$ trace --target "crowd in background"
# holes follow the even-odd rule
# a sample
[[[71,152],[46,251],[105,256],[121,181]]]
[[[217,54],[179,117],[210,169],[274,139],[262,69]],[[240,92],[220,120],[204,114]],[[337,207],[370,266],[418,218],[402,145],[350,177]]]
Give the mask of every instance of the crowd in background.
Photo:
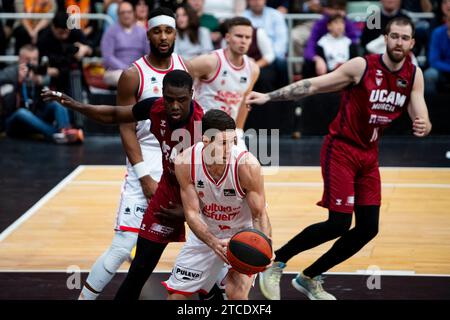
[[[295,79],[325,74],[353,57],[371,53],[382,53],[384,49],[383,30],[388,21],[394,17],[408,15],[412,12],[429,12],[434,14],[432,19],[414,19],[416,30],[416,45],[411,58],[424,69],[427,96],[450,88],[450,0],[380,0],[380,28],[373,28],[367,23],[348,18],[348,11],[360,1],[330,0],[289,1],[263,0],[175,0],[165,1],[137,0],[131,1],[109,0],[17,0],[13,1],[0,1],[0,12],[54,13],[54,19],[32,19],[0,20],[0,55],[15,55],[19,57],[17,63],[0,65],[0,131],[13,135],[24,132],[26,127],[44,135],[46,139],[59,143],[82,142],[82,131],[74,129],[70,115],[58,103],[46,104],[39,99],[40,88],[47,87],[77,96],[76,88],[88,88],[92,83],[84,70],[90,57],[100,57],[102,72],[100,87],[114,90],[122,71],[150,50],[146,34],[149,11],[158,6],[170,7],[176,13],[177,37],[175,52],[188,59],[224,46],[227,17],[246,16],[253,24],[253,39],[248,55],[255,60],[262,70],[254,90],[267,92],[288,84],[288,44],[292,43],[294,56],[304,58],[303,62],[294,63]],[[105,13],[111,17],[113,24],[100,20],[80,19],[78,28],[69,28],[67,12],[72,13]],[[322,14],[322,19],[297,20],[290,34],[285,17],[289,13],[311,13]]]

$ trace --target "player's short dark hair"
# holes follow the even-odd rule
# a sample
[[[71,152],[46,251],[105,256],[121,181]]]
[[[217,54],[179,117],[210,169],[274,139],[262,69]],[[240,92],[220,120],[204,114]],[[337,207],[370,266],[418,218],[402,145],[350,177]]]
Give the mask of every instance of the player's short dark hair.
[[[193,80],[189,73],[183,70],[174,70],[169,72],[164,76],[163,81],[163,88],[168,87],[166,86],[171,86],[179,88],[186,88],[190,90],[192,90],[193,84]]]
[[[392,19],[390,19],[385,28],[385,35],[388,35],[390,32],[391,26],[394,24],[403,26],[404,25],[410,25],[410,26],[412,30],[412,38],[414,38],[415,32],[415,26],[413,22],[410,18],[406,17],[397,17]]]
[[[65,12],[60,12],[57,12],[52,20],[52,24],[55,28],[64,29],[68,29],[67,22],[69,18],[69,15]]]
[[[243,17],[237,16],[239,17],[234,17],[227,20],[226,21],[226,27],[227,33],[232,27],[237,26],[248,26],[252,27],[252,24],[250,20],[244,17]]]
[[[216,131],[236,130],[236,125],[234,120],[225,112],[221,110],[217,109],[211,109],[205,113],[202,119],[202,134],[204,135],[206,131],[211,130],[211,132]],[[210,139],[213,140],[213,135]]]
[[[150,12],[149,15],[149,19],[153,18],[154,17],[162,15],[166,15],[171,17],[175,19],[175,14],[170,8],[164,7],[158,7]]]

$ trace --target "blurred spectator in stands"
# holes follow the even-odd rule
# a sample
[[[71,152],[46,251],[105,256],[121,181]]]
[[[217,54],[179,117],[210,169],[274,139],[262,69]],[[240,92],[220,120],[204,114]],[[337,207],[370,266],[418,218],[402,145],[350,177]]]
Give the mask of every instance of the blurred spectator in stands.
[[[307,78],[326,73],[327,71],[327,66],[325,60],[317,54],[316,50],[317,48],[317,43],[321,37],[325,35],[328,31],[328,22],[331,16],[338,15],[344,17],[345,27],[345,36],[351,40],[353,44],[357,44],[359,40],[359,30],[353,22],[346,17],[346,0],[334,0],[328,2],[327,6],[322,9],[324,14],[323,18],[315,22],[308,40],[304,55],[305,60],[302,72],[304,78]]]
[[[380,24],[381,25],[377,26],[373,24],[378,21],[378,19],[368,19],[366,23],[362,34],[360,43],[366,53],[380,53],[384,52],[385,48],[384,35],[384,30],[387,24],[392,18],[399,17],[408,17],[401,9],[401,0],[381,0],[380,16],[379,19]],[[374,13],[378,15],[378,12]]]
[[[214,15],[210,14],[204,12],[204,6],[205,0],[186,0],[196,12],[200,20],[200,26],[203,27],[208,28],[211,34],[212,41],[215,46],[218,46],[222,37],[219,28],[220,24],[218,19]]]
[[[256,63],[260,68],[260,74],[255,84],[253,89],[263,92],[269,92],[274,89],[278,87],[276,69],[273,62],[275,61],[275,53],[273,49],[271,41],[264,29],[260,28],[253,28],[252,42],[247,53],[248,56],[254,59]]]
[[[433,9],[434,14],[434,18],[431,21],[431,25],[430,27],[431,31],[440,26],[443,24],[447,23],[448,20],[450,16],[450,0],[438,0],[434,10]]]
[[[137,25],[143,27],[146,32],[148,30],[149,10],[149,4],[144,0],[138,0],[138,1],[133,2],[135,11],[136,23]]]
[[[422,54],[422,49],[425,51],[429,41],[430,27],[430,20],[426,19],[413,19],[415,26],[415,45],[413,49],[414,54],[418,55]],[[407,1],[402,1],[401,8],[407,12],[418,13],[423,13],[432,12],[433,5],[431,0],[409,0]],[[424,51],[423,54],[425,55]]]
[[[177,40],[175,44],[174,52],[186,59],[190,59],[196,56],[207,53],[213,50],[213,45],[209,29],[199,26],[199,19],[193,8],[187,3],[177,7],[176,14]]]
[[[283,14],[277,10],[266,6],[266,0],[248,0],[248,9],[244,11],[243,16],[247,18],[251,21],[254,28],[260,28],[264,30],[271,40],[275,54],[275,58],[274,65],[276,69],[278,78],[276,81],[279,87],[280,87],[288,83],[287,70],[287,62],[286,58],[288,46],[288,29]]]
[[[113,24],[118,22],[118,8],[119,4],[124,0],[103,0],[103,7],[104,13],[105,13],[112,18],[113,22]],[[111,24],[107,21],[104,26],[104,31],[105,31],[109,28]]]
[[[169,8],[174,12],[176,11],[177,7],[186,2],[186,0],[155,0],[155,8],[158,7],[165,7]]]
[[[271,41],[264,29],[260,28],[253,28],[253,33],[252,40],[251,44],[247,53],[248,56],[254,59],[256,64],[260,67],[260,71],[261,71],[259,79],[261,79],[261,73],[268,67],[272,64],[275,59],[275,53],[273,49]]]
[[[293,47],[293,55],[296,57],[304,57],[304,51],[308,40],[310,36],[312,27],[315,21],[311,19],[312,20],[294,20],[294,27],[291,32],[291,39]],[[302,1],[304,0],[298,0],[294,1],[290,1],[288,9],[290,13],[302,13],[317,14],[322,13],[323,9],[322,1],[318,0]],[[298,75],[302,73],[303,62],[294,63],[294,73]]]
[[[13,32],[13,35],[15,39],[15,54],[18,54],[19,50],[23,45],[31,43],[32,44],[36,44],[38,39],[39,32],[48,26],[50,22],[50,19],[22,19],[19,26],[16,27]],[[16,0],[16,12],[35,13],[52,13],[56,12],[57,8],[55,0],[28,0],[18,1]]]
[[[244,11],[246,7],[246,0],[205,0],[204,5],[204,12],[211,14],[218,18],[221,23],[226,19],[231,18],[235,16],[241,16]]]
[[[432,96],[438,92],[440,88],[450,89],[450,19],[447,19],[446,24],[436,28],[432,33],[429,48],[429,58],[428,58],[430,67],[424,72],[425,82],[425,92],[427,96]],[[450,4],[446,4],[446,10],[447,17],[450,16]]]
[[[279,12],[283,14],[287,14],[289,11],[289,2],[291,1],[283,0],[267,0],[267,6],[278,10]]]
[[[81,59],[92,54],[93,50],[87,43],[83,33],[78,29],[69,29],[67,25],[68,14],[63,12],[57,12],[52,20],[52,24],[40,32],[37,45],[41,56],[47,56],[53,71],[48,73],[52,78],[51,84],[61,91],[73,93],[70,87],[70,76],[71,70],[81,70]]]
[[[404,0],[406,1],[402,1],[402,6],[401,4],[402,9],[403,9],[410,12],[431,12],[433,8],[433,5],[431,0]]]
[[[5,55],[12,33],[14,21],[13,19],[4,20],[0,19],[0,55]],[[14,2],[6,0],[0,0],[0,13],[14,13],[15,11]],[[2,68],[4,64],[0,63],[0,68]]]
[[[103,64],[106,69],[104,77],[105,83],[111,86],[117,86],[118,81],[123,70],[131,66],[132,62],[149,53],[149,48],[146,31],[141,27],[137,26],[134,11],[131,3],[124,1],[119,4],[118,11],[119,21],[107,29],[102,38],[101,43],[101,48],[103,60]]]
[[[69,14],[77,14],[75,13],[83,14],[96,13],[95,0],[57,0],[58,7],[58,11],[65,12]],[[95,20],[82,19],[79,21],[81,30],[86,38],[86,42],[92,49],[98,46],[101,38],[101,34],[98,27],[98,22],[99,21]],[[69,8],[73,9],[69,12],[67,11]],[[79,8],[75,10],[73,6]]]
[[[50,80],[47,72],[49,67],[44,63],[39,64],[39,51],[34,45],[28,44],[19,49],[19,59],[18,63],[11,65],[0,71],[0,86],[1,88],[5,119],[5,128],[8,135],[13,136],[24,136],[33,133],[42,134],[49,141],[60,143],[82,142],[83,138],[82,130],[77,129],[71,129],[68,110],[56,102],[43,102],[40,96],[42,87],[48,85]]]
[[[327,34],[321,37],[317,44],[317,55],[321,57],[325,62],[327,67],[325,73],[319,73],[324,70],[316,70],[316,75],[321,75],[333,71],[342,64],[354,57],[358,56],[358,52],[356,44],[353,44],[351,39],[345,36],[345,20],[343,16],[339,15],[335,15],[330,17],[327,24],[328,32]]]

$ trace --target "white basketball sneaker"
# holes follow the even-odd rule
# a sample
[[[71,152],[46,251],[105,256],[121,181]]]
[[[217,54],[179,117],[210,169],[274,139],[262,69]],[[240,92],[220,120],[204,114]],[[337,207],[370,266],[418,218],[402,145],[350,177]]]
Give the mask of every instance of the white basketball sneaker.
[[[283,270],[286,266],[286,264],[282,262],[274,262],[271,267],[270,267],[263,272],[259,274],[259,283],[261,291],[265,297],[269,300],[280,300],[280,281],[282,274]]]
[[[299,273],[296,278],[293,279],[292,282],[293,287],[307,296],[311,300],[337,300],[334,296],[324,290],[322,286],[323,281],[320,276],[312,278],[307,277],[303,273]]]

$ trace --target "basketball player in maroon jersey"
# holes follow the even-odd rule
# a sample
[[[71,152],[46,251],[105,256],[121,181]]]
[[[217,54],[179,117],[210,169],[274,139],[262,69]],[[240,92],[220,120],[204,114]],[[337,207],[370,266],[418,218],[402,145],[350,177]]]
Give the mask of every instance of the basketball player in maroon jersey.
[[[154,97],[142,100],[132,106],[116,106],[83,104],[60,92],[46,91],[42,94],[44,101],[56,100],[66,107],[79,112],[94,120],[104,123],[126,123],[150,119],[152,123],[150,130],[160,143],[163,161],[163,173],[157,188],[145,212],[139,232],[136,255],[132,262],[128,273],[117,294],[115,299],[138,300],[142,288],[157,264],[165,248],[169,242],[176,242],[185,241],[184,219],[171,220],[157,214],[163,207],[168,208],[170,203],[181,204],[180,189],[175,174],[173,161],[180,149],[186,149],[201,138],[193,135],[198,132],[201,136],[201,130],[195,128],[195,124],[200,124],[203,116],[203,109],[192,99],[193,89],[193,79],[188,73],[182,70],[174,70],[167,73],[163,80],[163,98]],[[173,140],[172,133],[179,128],[185,131],[177,131],[178,142]]]
[[[292,285],[311,299],[336,299],[322,288],[320,275],[324,272],[354,255],[378,233],[379,216],[381,201],[381,185],[378,158],[378,139],[382,130],[407,110],[412,121],[412,131],[415,136],[422,137],[428,135],[431,129],[427,108],[424,98],[424,83],[422,70],[412,64],[409,54],[414,45],[414,25],[408,18],[394,18],[388,24],[385,31],[386,53],[354,58],[331,73],[318,77],[302,80],[267,94],[253,92],[248,95],[247,104],[262,104],[268,101],[297,99],[314,94],[343,90],[339,112],[329,127],[329,133],[325,138],[321,153],[321,165],[324,184],[323,199],[317,204],[329,209],[329,220],[307,227],[276,252],[275,261],[271,268],[262,273],[260,279],[261,290],[268,299],[280,299],[280,278],[288,260],[300,252],[317,246],[332,239],[339,238],[327,252],[293,279]],[[355,227],[350,230],[353,210],[355,214]]]

